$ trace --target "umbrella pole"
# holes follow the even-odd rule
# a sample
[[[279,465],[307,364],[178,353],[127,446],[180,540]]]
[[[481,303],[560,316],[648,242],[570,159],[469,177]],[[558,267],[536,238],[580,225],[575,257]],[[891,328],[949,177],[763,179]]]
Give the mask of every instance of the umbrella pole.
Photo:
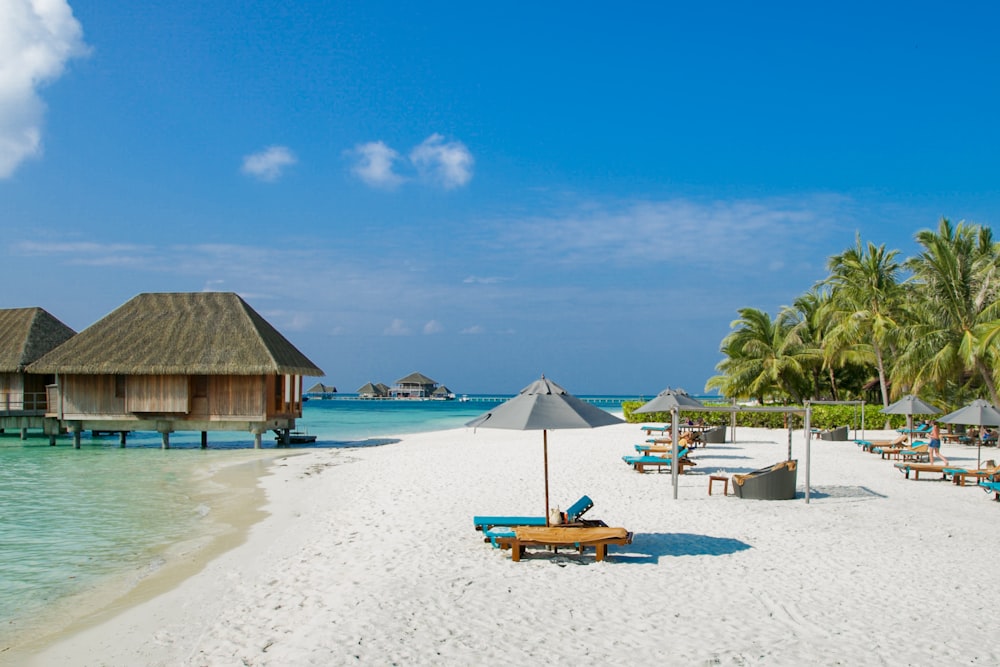
[[[544,464],[545,486],[545,522],[546,527],[550,526],[549,515],[549,479],[548,470],[547,447],[547,430],[543,430],[543,448]]]
[[[678,476],[679,472],[678,467],[678,452],[679,426],[678,422],[679,416],[679,409],[675,407],[671,411],[672,447],[671,470],[673,493],[673,499],[677,500],[678,494]]]

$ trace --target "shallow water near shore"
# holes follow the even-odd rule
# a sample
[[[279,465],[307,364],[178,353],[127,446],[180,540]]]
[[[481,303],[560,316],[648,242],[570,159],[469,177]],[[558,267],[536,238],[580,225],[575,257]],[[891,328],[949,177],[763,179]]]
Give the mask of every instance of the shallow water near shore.
[[[68,436],[61,436],[54,448],[39,433],[30,433],[27,441],[10,432],[0,435],[0,662],[4,648],[32,636],[51,619],[58,618],[60,624],[84,611],[78,601],[85,598],[94,611],[128,592],[169,564],[172,548],[210,537],[212,518],[205,500],[211,472],[220,466],[296,452],[296,447],[277,449],[273,437],[264,438],[264,452],[252,450],[253,437],[246,433],[209,433],[209,449],[201,450],[199,433],[172,433],[170,450],[163,450],[159,433],[129,433],[125,449],[120,447],[117,435],[101,436],[85,433],[78,451]],[[318,436],[314,447],[375,446],[393,441],[394,435],[458,428],[509,397],[481,397],[468,401],[407,401],[313,400],[306,403],[298,429]],[[602,398],[593,402],[612,411],[620,408],[621,398]]]

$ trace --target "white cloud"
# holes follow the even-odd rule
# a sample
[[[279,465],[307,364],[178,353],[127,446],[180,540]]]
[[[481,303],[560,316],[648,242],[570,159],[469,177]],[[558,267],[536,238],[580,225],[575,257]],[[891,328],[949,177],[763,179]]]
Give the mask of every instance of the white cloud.
[[[498,284],[507,280],[506,278],[469,275],[463,281],[464,284]]]
[[[70,58],[84,56],[89,51],[84,42],[82,29],[65,0],[3,0],[0,4],[0,178],[8,178],[25,159],[41,155],[41,127],[46,106],[37,93],[42,86],[60,77]]]
[[[244,157],[242,171],[262,181],[273,182],[280,178],[286,168],[297,163],[297,158],[291,150],[284,146],[271,146],[264,150]]]
[[[474,335],[479,334],[483,334],[486,330],[480,325],[474,325],[461,330],[460,334]]]
[[[405,336],[410,335],[411,331],[405,324],[403,320],[399,319],[394,319],[390,325],[390,326],[383,330],[383,334],[389,336]]]
[[[391,189],[405,182],[415,180],[447,189],[451,189],[466,185],[471,179],[474,160],[468,148],[459,141],[445,142],[443,135],[435,133],[411,150],[406,158],[382,141],[376,141],[360,144],[346,153],[356,160],[350,171],[366,184],[373,187]]]
[[[424,325],[423,332],[426,335],[435,334],[443,332],[444,328],[442,324],[436,320],[431,320]]]
[[[465,145],[459,141],[445,142],[443,136],[434,133],[410,152],[410,159],[422,177],[447,189],[466,185],[472,178],[473,157]]]
[[[350,152],[358,158],[351,171],[364,182],[370,186],[391,189],[402,183],[405,179],[394,171],[394,167],[399,158],[399,153],[391,148],[381,141],[359,144]]]

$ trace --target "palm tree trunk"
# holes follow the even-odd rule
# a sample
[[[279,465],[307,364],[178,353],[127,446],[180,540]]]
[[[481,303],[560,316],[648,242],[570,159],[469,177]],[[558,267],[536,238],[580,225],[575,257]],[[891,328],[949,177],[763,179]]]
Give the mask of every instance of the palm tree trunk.
[[[980,358],[976,358],[976,367],[982,377],[988,388],[990,393],[992,405],[997,406],[998,404],[998,396],[996,384],[993,379],[992,374]]]
[[[839,400],[839,394],[835,378],[835,374],[832,366],[828,367],[828,368],[833,399],[835,401]]]
[[[885,375],[885,370],[880,347],[877,342],[873,339],[873,348],[875,353],[879,377],[880,389],[882,394],[883,408],[888,407],[889,403],[887,389],[887,383]],[[884,429],[888,430],[892,427],[887,416]]]

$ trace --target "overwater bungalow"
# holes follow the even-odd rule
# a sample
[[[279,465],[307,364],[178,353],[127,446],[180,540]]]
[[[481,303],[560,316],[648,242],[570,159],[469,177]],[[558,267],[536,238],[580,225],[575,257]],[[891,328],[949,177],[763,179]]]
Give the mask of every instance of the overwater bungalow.
[[[388,394],[387,387],[381,383],[376,384],[369,382],[357,390],[359,398],[369,399],[380,398],[385,398]]]
[[[46,385],[53,381],[53,375],[29,373],[25,371],[28,365],[75,335],[75,331],[43,309],[36,307],[10,309],[0,309],[0,432],[9,429],[19,429],[22,439],[26,437],[27,428],[45,429]],[[55,423],[49,436],[55,437]]]
[[[451,400],[455,398],[455,394],[445,385],[441,385],[432,392],[431,397],[436,400]]]
[[[304,396],[308,397],[331,398],[333,394],[337,393],[336,387],[331,385],[327,385],[323,383],[316,383],[305,391]]]
[[[47,416],[56,419],[73,434],[77,448],[82,430],[120,431],[124,447],[126,431],[159,431],[164,448],[169,448],[169,434],[176,431],[201,431],[201,446],[207,446],[207,431],[245,431],[253,434],[255,447],[260,447],[262,433],[271,430],[287,435],[302,415],[302,376],[322,377],[324,373],[235,293],[204,292],[200,293],[146,293],[137,296],[30,365],[27,372],[54,375],[54,382],[47,387]]]
[[[405,398],[409,399],[420,398],[430,398],[437,387],[437,382],[418,372],[414,372],[407,376],[396,381],[395,385],[390,391],[391,398]]]

